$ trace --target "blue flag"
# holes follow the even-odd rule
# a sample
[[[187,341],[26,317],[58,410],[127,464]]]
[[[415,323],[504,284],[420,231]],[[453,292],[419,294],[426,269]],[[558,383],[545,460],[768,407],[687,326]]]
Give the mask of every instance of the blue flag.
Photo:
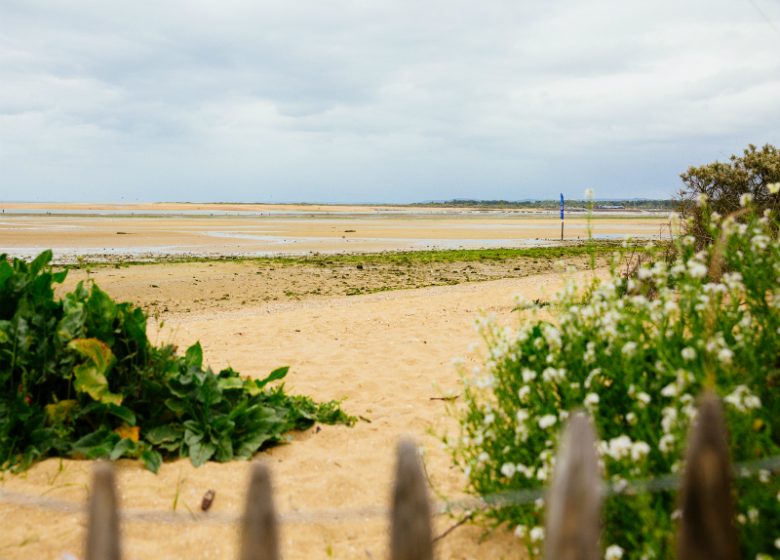
[[[564,197],[562,193],[560,195],[560,219],[564,221]]]

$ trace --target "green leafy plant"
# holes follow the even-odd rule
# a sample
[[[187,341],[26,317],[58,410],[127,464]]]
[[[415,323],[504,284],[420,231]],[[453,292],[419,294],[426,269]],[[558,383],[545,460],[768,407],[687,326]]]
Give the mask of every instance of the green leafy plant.
[[[286,395],[283,385],[270,385],[285,378],[289,368],[279,368],[263,379],[244,378],[229,367],[216,373],[204,366],[201,346],[197,342],[181,356],[172,345],[154,346],[147,337],[145,312],[129,303],[116,303],[95,284],[88,288],[82,283],[58,300],[52,286],[64,280],[66,272],[53,272],[50,266],[51,252],[47,250],[30,263],[0,256],[0,467],[21,470],[43,457],[56,456],[116,459],[120,457],[139,458],[151,471],[157,471],[163,459],[188,456],[196,467],[209,460],[247,459],[263,447],[284,441],[286,431],[309,428],[314,422],[352,424],[356,420],[342,411],[337,402],[316,403],[308,397]]]
[[[777,224],[768,216],[748,212],[737,220],[731,217],[706,223],[714,244],[698,251],[693,237],[685,236],[678,241],[675,261],[649,258],[629,277],[614,270],[610,276],[581,290],[570,284],[545,311],[531,304],[520,305],[531,312],[518,329],[502,328],[489,319],[480,323],[489,350],[484,366],[463,375],[464,399],[452,410],[461,426],[457,436],[444,438],[455,462],[464,471],[470,492],[480,496],[543,487],[552,472],[561,425],[573,409],[584,408],[592,415],[600,440],[599,451],[606,478],[619,486],[626,480],[651,478],[680,472],[686,433],[696,412],[696,399],[705,387],[713,387],[724,400],[733,460],[740,463],[780,455],[780,244],[776,238]],[[606,503],[603,541],[609,558],[672,558],[676,496],[671,492],[611,496]],[[780,537],[780,478],[765,469],[736,480],[742,551],[745,558],[777,557]],[[543,501],[526,505],[495,506],[480,513],[487,521],[510,528],[526,543],[531,557],[539,557],[543,538]]]

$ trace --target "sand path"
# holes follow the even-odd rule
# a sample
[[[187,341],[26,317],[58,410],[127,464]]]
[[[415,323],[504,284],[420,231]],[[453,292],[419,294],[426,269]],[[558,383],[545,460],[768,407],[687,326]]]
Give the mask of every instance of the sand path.
[[[430,429],[439,432],[455,426],[441,401],[429,398],[459,392],[457,373],[450,360],[466,353],[469,344],[478,340],[472,324],[480,312],[494,312],[500,321],[512,322],[513,295],[520,293],[529,298],[546,298],[563,284],[560,273],[537,276],[346,297],[331,297],[264,305],[221,312],[165,314],[165,326],[152,337],[185,345],[200,338],[207,361],[216,368],[229,364],[244,374],[263,375],[279,365],[291,365],[287,388],[320,399],[343,399],[347,411],[371,419],[352,428],[326,426],[293,435],[293,444],[276,448],[260,456],[272,467],[277,508],[291,520],[283,524],[281,543],[287,559],[342,558],[384,558],[387,554],[385,516],[361,514],[360,508],[386,507],[389,499],[396,441],[407,434],[425,448],[425,461],[434,485],[448,496],[457,497],[463,481]],[[186,460],[165,464],[156,476],[131,461],[119,461],[118,472],[122,508],[170,511],[178,493],[177,512],[196,511],[206,488],[217,490],[211,513],[217,522],[194,521],[177,524],[135,520],[124,525],[124,546],[127,558],[235,558],[236,527],[220,520],[242,513],[248,463],[210,464],[195,470]],[[79,554],[83,537],[83,516],[9,504],[0,497],[4,538],[0,546],[0,558],[60,558],[63,552]],[[79,503],[85,498],[90,462],[50,460],[40,463],[21,476],[4,474],[0,490]],[[441,542],[437,552],[440,558],[484,558],[523,557],[517,542],[508,532],[495,532],[480,543],[481,528],[461,527]],[[439,517],[435,525],[438,532],[452,524],[451,518]],[[346,518],[335,521],[329,512],[340,509]]]

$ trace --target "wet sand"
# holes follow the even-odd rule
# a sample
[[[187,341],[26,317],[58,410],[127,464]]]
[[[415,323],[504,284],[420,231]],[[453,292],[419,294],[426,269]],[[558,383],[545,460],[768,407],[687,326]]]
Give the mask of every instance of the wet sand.
[[[7,212],[0,216],[0,253],[30,257],[45,248],[52,248],[59,262],[73,262],[80,258],[90,260],[157,259],[164,258],[288,255],[315,253],[370,252],[440,248],[524,247],[560,243],[560,221],[557,214],[534,211],[472,211],[460,209],[377,207],[285,206],[232,205],[145,205],[123,206],[77,205],[16,205],[5,205]],[[592,234],[596,239],[649,238],[668,237],[668,215],[645,213],[622,214],[598,213],[592,219]],[[584,214],[570,214],[565,221],[565,239],[569,241],[588,238],[588,224]]]

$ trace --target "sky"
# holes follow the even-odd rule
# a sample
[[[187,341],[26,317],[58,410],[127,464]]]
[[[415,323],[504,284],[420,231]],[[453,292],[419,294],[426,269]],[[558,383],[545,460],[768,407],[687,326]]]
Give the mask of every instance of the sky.
[[[531,1],[523,0],[386,0],[120,1],[0,0],[0,200],[131,202],[151,201],[326,202],[407,202],[461,198],[524,200],[580,197],[587,187],[599,197],[670,198],[680,187],[679,174],[689,166],[721,160],[751,144],[780,144],[780,0]]]

